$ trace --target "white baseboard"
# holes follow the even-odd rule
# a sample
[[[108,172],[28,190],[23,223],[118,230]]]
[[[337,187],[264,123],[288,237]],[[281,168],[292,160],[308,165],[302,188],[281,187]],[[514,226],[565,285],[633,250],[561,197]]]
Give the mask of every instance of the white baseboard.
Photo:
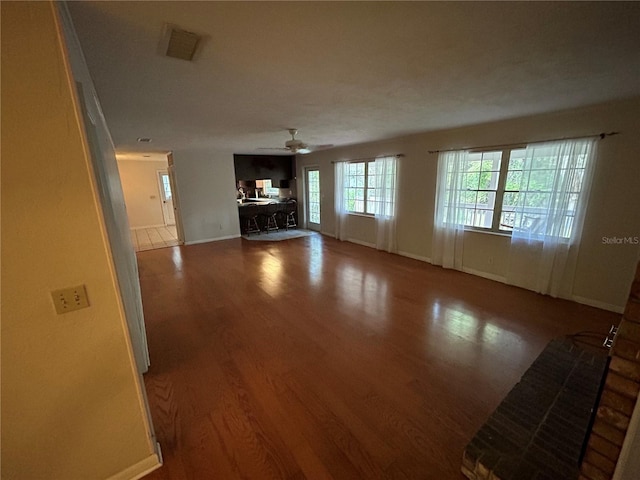
[[[506,277],[485,272],[473,269],[463,267],[462,272],[485,278],[491,280],[496,281],[502,283],[506,283]]]
[[[335,234],[328,232],[324,231],[320,231],[321,234],[332,238],[335,238]]]
[[[356,239],[351,238],[347,238],[346,241],[356,244],[364,246],[371,248],[376,248],[376,245],[372,243],[366,242]]]
[[[153,225],[141,226],[132,227],[129,229],[134,230],[140,230],[150,228],[161,228],[166,226],[164,223],[162,224],[157,224]]]
[[[231,239],[240,238],[240,234],[233,234],[235,235],[231,235],[220,237],[211,238],[199,240],[185,242],[185,245],[193,245],[212,242],[226,240]]]
[[[162,466],[162,462],[159,456],[154,453],[135,464],[109,477],[107,480],[136,480],[143,477]]]
[[[408,252],[400,251],[397,252],[398,255],[413,259],[431,264],[432,263],[431,258],[413,254]]]
[[[619,306],[579,296],[574,295],[570,299],[578,303],[613,312],[623,314],[625,307],[623,306]]]

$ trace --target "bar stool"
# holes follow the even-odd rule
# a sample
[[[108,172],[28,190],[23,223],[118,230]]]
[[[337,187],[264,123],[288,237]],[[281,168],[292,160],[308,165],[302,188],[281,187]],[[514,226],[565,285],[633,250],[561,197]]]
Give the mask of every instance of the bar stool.
[[[279,230],[277,223],[278,204],[275,202],[270,202],[266,207],[266,216],[265,231],[267,232],[275,230]]]
[[[284,212],[286,216],[285,219],[285,228],[287,229],[292,228],[297,226],[296,220],[296,216],[295,216],[297,208],[297,203],[295,199],[289,199],[286,203]]]
[[[247,221],[247,225],[246,232],[248,236],[252,233],[256,233],[260,234],[260,229],[257,221],[258,213],[258,206],[254,204],[250,204],[242,208],[244,209],[243,215]]]

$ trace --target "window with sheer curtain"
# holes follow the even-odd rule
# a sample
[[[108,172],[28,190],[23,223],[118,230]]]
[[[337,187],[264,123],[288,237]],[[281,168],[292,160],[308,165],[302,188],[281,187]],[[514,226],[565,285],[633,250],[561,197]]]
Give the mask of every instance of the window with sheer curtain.
[[[344,167],[344,191],[345,207],[347,212],[369,215],[374,215],[378,212],[390,216],[394,216],[395,204],[395,195],[396,173],[395,162],[389,167],[383,164],[383,159],[396,157],[383,157],[376,160],[367,161],[347,162]]]
[[[335,187],[336,238],[346,239],[347,215],[355,213],[374,217],[376,221],[376,248],[391,251],[396,251],[396,217],[398,166],[397,155],[396,156],[379,157],[374,160],[343,162],[336,163],[335,172],[336,189]]]
[[[529,232],[534,235],[544,235],[552,214],[559,236],[568,239],[571,235],[585,176],[586,163],[590,152],[584,149],[558,156],[553,145],[533,145],[526,148],[507,148],[499,151],[467,152],[455,163],[451,161],[446,162],[447,175],[442,207],[444,211],[441,219],[448,218],[448,209],[459,209],[458,214],[463,225],[470,229],[493,231],[500,233],[510,233],[514,230]],[[457,182],[451,178],[452,174],[458,176]]]
[[[434,263],[450,268],[462,269],[462,254],[464,246],[464,230],[487,231],[511,235],[508,282],[543,293],[566,297],[570,294],[575,266],[595,163],[595,138],[584,138],[531,144],[523,147],[477,152],[462,151],[444,152],[439,155],[435,218],[432,255]]]

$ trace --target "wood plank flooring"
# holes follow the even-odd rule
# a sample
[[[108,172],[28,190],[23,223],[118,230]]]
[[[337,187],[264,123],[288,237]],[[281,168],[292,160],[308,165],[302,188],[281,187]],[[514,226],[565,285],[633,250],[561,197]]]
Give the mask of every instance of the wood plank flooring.
[[[131,229],[131,237],[135,252],[167,247],[176,246],[179,244],[177,236],[176,225],[170,225],[163,227],[154,227],[138,229]]]
[[[241,239],[139,252],[138,259],[152,366],[144,377],[157,436],[162,448],[165,464],[147,479],[462,479],[460,468],[463,448],[552,337],[587,330],[605,334],[618,315],[550,297],[318,235],[304,238],[274,243],[252,242]]]

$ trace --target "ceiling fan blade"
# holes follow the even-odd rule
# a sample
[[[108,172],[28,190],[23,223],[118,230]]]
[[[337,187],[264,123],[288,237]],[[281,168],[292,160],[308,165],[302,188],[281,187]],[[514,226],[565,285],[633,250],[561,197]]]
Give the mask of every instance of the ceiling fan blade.
[[[310,145],[307,147],[313,151],[315,151],[327,149],[334,147],[334,144],[324,144],[320,145]]]

